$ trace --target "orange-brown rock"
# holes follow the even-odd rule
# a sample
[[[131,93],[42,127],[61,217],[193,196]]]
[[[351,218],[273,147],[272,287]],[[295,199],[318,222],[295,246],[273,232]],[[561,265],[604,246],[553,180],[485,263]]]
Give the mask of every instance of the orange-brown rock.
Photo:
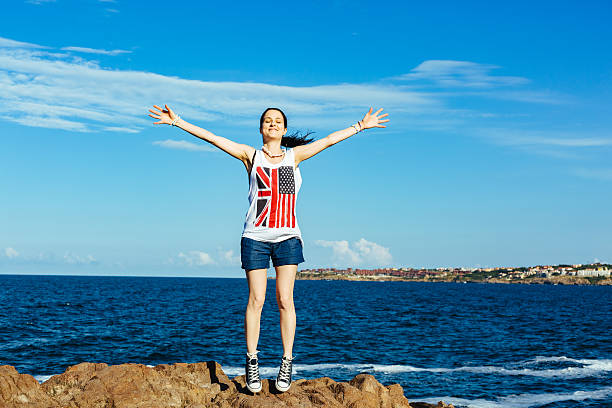
[[[36,379],[30,375],[18,373],[16,369],[12,366],[6,365],[0,366],[0,408],[16,406],[14,407],[33,408],[38,407],[53,408],[58,406],[56,402],[48,395],[43,390]]]
[[[68,368],[63,374],[55,375],[41,385],[30,375],[20,374],[11,366],[0,366],[0,408],[6,408],[148,408],[203,408],[207,407],[228,408],[316,407],[387,408],[411,408],[399,384],[384,386],[370,374],[359,374],[348,382],[337,382],[328,377],[295,380],[289,392],[280,393],[274,388],[273,380],[263,380],[263,390],[255,396],[246,389],[244,375],[230,380],[217,362],[189,363],[164,364],[153,367],[131,363],[112,366],[102,363],[82,363]],[[453,407],[442,403],[437,405],[414,403],[413,407]]]

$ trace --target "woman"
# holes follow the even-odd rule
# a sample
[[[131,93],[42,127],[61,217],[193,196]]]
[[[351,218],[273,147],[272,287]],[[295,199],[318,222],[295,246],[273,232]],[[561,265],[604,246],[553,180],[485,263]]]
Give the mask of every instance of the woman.
[[[276,296],[280,314],[281,337],[284,351],[275,385],[279,391],[284,392],[290,388],[293,356],[292,351],[296,325],[296,317],[293,299],[293,289],[298,264],[304,262],[301,233],[296,220],[296,201],[301,182],[301,177],[298,165],[305,160],[364,129],[376,127],[385,128],[380,124],[390,119],[381,120],[386,114],[380,115],[382,108],[374,113],[371,107],[363,119],[355,124],[315,141],[304,136],[286,136],[288,122],[285,115],[279,108],[269,108],[260,116],[260,131],[263,141],[261,150],[223,138],[183,120],[165,105],[165,110],[154,104],[155,110],[151,109],[149,116],[159,120],[156,124],[168,124],[176,126],[210,143],[243,162],[249,177],[249,206],[241,240],[241,262],[248,281],[249,297],[245,315],[245,334],[247,348],[245,370],[247,388],[254,393],[262,390],[256,349],[259,337],[261,313],[266,294],[267,272],[271,258],[276,271]]]

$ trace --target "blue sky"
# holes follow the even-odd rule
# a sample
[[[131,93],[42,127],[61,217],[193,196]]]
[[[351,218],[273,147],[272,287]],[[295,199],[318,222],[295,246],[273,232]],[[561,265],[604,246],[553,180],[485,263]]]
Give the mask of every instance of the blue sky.
[[[196,276],[243,277],[238,260],[240,235],[247,209],[248,180],[242,163],[181,130],[154,124],[147,111],[154,104],[167,104],[189,122],[236,141],[260,147],[259,116],[268,106],[280,106],[288,116],[289,130],[313,130],[318,138],[357,122],[370,107],[383,107],[391,120],[386,129],[369,129],[336,145],[301,164],[303,181],[296,212],[305,243],[303,268],[331,266],[460,267],[602,262],[612,261],[612,161],[612,54],[612,6],[607,2],[514,2],[501,5],[489,2],[330,2],[288,3],[233,2],[230,7],[214,2],[34,1],[6,4],[0,23],[0,273]]]

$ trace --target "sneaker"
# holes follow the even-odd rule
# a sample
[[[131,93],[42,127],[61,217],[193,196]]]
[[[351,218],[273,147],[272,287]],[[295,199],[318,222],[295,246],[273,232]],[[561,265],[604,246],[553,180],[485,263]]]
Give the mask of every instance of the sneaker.
[[[283,356],[282,359],[275,385],[277,389],[282,392],[288,391],[291,385],[292,369],[292,365],[293,357],[289,358]]]
[[[246,386],[252,393],[256,393],[262,390],[262,383],[260,379],[259,372],[258,360],[257,356],[258,350],[253,353],[247,353],[245,369],[246,377]]]

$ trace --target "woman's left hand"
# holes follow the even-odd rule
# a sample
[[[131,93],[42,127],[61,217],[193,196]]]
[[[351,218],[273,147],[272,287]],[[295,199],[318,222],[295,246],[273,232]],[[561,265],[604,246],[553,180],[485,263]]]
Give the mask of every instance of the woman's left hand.
[[[376,127],[385,128],[386,126],[380,124],[389,121],[389,119],[379,120],[384,117],[388,116],[388,113],[378,116],[383,109],[382,107],[373,114],[372,115],[373,108],[371,108],[361,121],[363,129],[366,129]]]

